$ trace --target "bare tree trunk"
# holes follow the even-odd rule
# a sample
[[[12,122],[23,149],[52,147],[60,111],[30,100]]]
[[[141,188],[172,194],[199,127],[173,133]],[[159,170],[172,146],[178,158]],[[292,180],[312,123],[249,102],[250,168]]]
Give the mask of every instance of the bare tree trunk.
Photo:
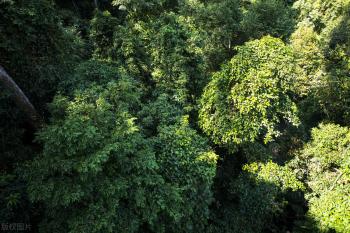
[[[34,107],[26,96],[14,81],[7,73],[4,68],[0,65],[0,82],[5,88],[11,92],[13,99],[15,103],[28,117],[33,127],[37,129],[41,127],[43,125],[43,121],[40,115],[39,115]]]
[[[94,0],[96,10],[97,8],[98,10],[98,0]]]

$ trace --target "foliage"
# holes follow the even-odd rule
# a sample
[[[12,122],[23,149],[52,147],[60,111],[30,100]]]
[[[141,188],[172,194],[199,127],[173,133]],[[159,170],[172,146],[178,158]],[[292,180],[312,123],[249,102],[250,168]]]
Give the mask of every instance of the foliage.
[[[209,206],[213,200],[211,189],[214,176],[215,176],[217,155],[209,148],[207,140],[197,134],[195,130],[191,129],[188,125],[186,117],[179,123],[174,125],[161,127],[158,135],[154,140],[156,151],[157,160],[162,176],[166,182],[179,189],[181,198],[178,208],[180,221],[176,222],[165,222],[167,219],[162,219],[158,224],[162,226],[168,232],[199,232],[205,230],[206,224],[209,217]],[[159,229],[154,232],[162,232]]]
[[[13,105],[12,93],[1,86],[0,99],[0,223],[23,223],[32,225],[32,232],[81,232],[170,233],[205,232],[209,233],[318,232],[349,232],[350,163],[348,149],[350,144],[349,117],[350,0],[344,0],[134,0],[61,0],[0,0],[0,62],[45,120],[40,131],[32,128],[19,107]]]
[[[144,137],[131,114],[136,112],[140,101],[139,91],[134,81],[126,77],[122,77],[104,85],[93,85],[77,92],[72,100],[58,95],[51,106],[52,119],[50,125],[40,132],[38,139],[43,145],[43,153],[30,162],[25,170],[25,178],[28,182],[28,192],[32,201],[44,203],[46,210],[45,217],[41,224],[40,232],[137,232],[148,229],[157,232],[196,232],[196,229],[204,229],[209,212],[208,207],[212,200],[211,185],[215,173],[216,155],[210,151],[207,142],[185,124],[163,127],[158,136],[151,140]],[[99,76],[104,76],[103,71]]]
[[[9,72],[15,79],[18,84],[35,103],[42,104],[51,98],[59,81],[63,76],[68,74],[73,61],[77,59],[77,48],[82,43],[72,29],[65,29],[61,25],[59,16],[55,12],[55,8],[51,1],[44,0],[36,1],[25,1],[19,0],[12,3],[1,3],[0,14],[0,22],[9,22],[0,26],[0,62]],[[28,82],[27,79],[36,81]]]
[[[79,65],[75,67],[74,72],[69,78],[59,83],[59,91],[71,95],[73,95],[75,91],[79,90],[83,90],[97,84],[98,85],[106,85],[108,82],[117,80],[121,76],[126,76],[122,70],[118,69],[118,65],[114,63],[103,60],[96,59],[92,59],[80,63]]]
[[[57,89],[59,81],[69,74],[71,69],[80,59],[80,55],[83,42],[77,34],[75,28],[64,28],[61,23],[61,19],[53,2],[49,0],[28,1],[16,0],[14,1],[0,1],[0,63],[23,91],[42,115],[46,115],[46,104],[50,102]],[[20,178],[15,170],[18,166],[34,156],[35,151],[39,150],[38,146],[32,142],[34,137],[32,128],[28,125],[28,121],[22,111],[14,106],[13,95],[0,84],[0,151],[1,157],[0,161],[1,193],[0,201],[1,211],[0,218],[2,223],[9,222],[18,222],[29,223],[34,215],[26,194],[26,183]]]
[[[99,86],[94,86],[77,94],[72,102],[63,97],[57,97],[52,106],[56,113],[62,113],[54,116],[52,124],[42,131],[37,139],[44,143],[43,153],[28,165],[25,176],[28,181],[28,192],[32,201],[40,201],[44,203],[47,209],[45,221],[41,225],[41,232],[101,232],[114,232],[116,228],[121,232],[135,232],[143,218],[150,223],[161,207],[155,202],[149,202],[148,197],[152,197],[157,188],[155,184],[162,184],[161,177],[157,176],[155,172],[157,166],[154,153],[146,141],[138,131],[138,127],[133,123],[134,119],[128,111],[131,106],[123,100],[126,94],[134,89],[129,80],[120,80],[114,83],[109,83],[105,90]],[[138,101],[137,91],[127,97],[129,101]],[[148,213],[137,211],[143,206],[147,206]],[[126,213],[121,217],[117,217],[121,213]],[[109,223],[117,219],[113,225]],[[67,207],[73,211],[67,212]]]
[[[117,18],[111,15],[107,10],[103,12],[97,12],[93,19],[91,21],[91,26],[90,37],[94,44],[95,51],[94,52],[98,57],[107,58],[113,56],[114,33],[115,33],[117,27],[120,22]]]
[[[179,119],[184,115],[184,111],[178,103],[171,99],[171,97],[166,94],[160,94],[154,101],[144,104],[141,110],[138,114],[139,117],[144,130],[146,134],[150,135],[154,135],[157,133],[158,129],[164,126],[171,125],[178,123]]]
[[[162,16],[155,24],[151,25],[150,35],[152,35],[149,46],[152,62],[152,79],[156,85],[156,96],[159,93],[167,93],[172,99],[185,107],[190,108],[190,104],[195,102],[194,98],[199,96],[205,82],[205,74],[202,66],[203,62],[201,58],[187,47],[187,44],[191,36],[185,29],[182,22],[173,14],[167,14]]]
[[[184,18],[189,32],[191,32],[191,41],[200,45],[201,51],[200,55],[203,59],[208,70],[213,71],[217,70],[221,64],[232,56],[234,46],[241,43],[243,39],[238,36],[241,32],[240,23],[242,19],[242,15],[239,1],[235,0],[200,1],[192,1],[184,0],[180,6],[180,11]]]
[[[129,15],[130,19],[145,20],[145,18],[153,16],[157,16],[163,11],[166,9],[172,9],[177,6],[178,1],[177,0],[173,1],[169,0],[113,0],[111,4],[119,8],[121,7],[119,6],[124,6],[126,11],[130,14]]]

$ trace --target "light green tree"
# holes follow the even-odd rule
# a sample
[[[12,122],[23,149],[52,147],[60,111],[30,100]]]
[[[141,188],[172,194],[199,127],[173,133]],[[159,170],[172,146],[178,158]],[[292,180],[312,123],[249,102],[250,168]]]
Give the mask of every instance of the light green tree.
[[[350,210],[350,201],[349,197],[350,193],[350,132],[348,127],[343,127],[333,124],[320,124],[319,127],[312,129],[311,141],[307,143],[300,153],[290,164],[304,181],[307,185],[309,190],[306,196],[309,202],[309,209],[307,216],[310,221],[316,222],[317,231],[324,232],[329,232],[333,231],[341,233],[349,232]],[[307,227],[311,224],[304,223]]]
[[[229,63],[225,64],[220,72],[215,73],[206,88],[201,99],[200,120],[199,122],[202,129],[218,144],[239,144],[244,142],[257,140],[262,138],[266,142],[271,141],[274,136],[278,136],[278,129],[281,123],[298,124],[296,104],[292,100],[293,83],[295,76],[292,50],[280,40],[270,37],[265,37],[260,40],[251,41],[237,48],[237,53]]]

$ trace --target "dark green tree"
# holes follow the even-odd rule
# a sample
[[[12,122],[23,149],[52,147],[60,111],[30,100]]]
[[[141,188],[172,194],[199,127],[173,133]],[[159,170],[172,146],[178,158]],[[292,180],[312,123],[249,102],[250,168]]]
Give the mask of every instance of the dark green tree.
[[[31,201],[43,204],[45,212],[40,225],[40,232],[142,232],[146,231],[159,232],[196,232],[205,228],[209,214],[209,206],[212,201],[211,186],[216,168],[216,156],[207,145],[207,141],[190,128],[186,122],[167,127],[163,126],[154,138],[146,138],[135,117],[141,106],[141,91],[137,82],[130,78],[114,72],[105,64],[100,62],[100,70],[85,66],[78,68],[75,77],[82,79],[77,79],[76,86],[80,87],[71,98],[58,95],[50,106],[52,117],[49,125],[40,132],[37,139],[43,146],[43,152],[39,155],[24,168],[24,177],[28,184],[28,191]],[[87,74],[94,75],[90,80],[96,80],[85,87],[78,84]],[[105,82],[106,76],[115,81]],[[90,83],[87,78],[85,84]]]
[[[241,22],[242,32],[245,33],[248,38],[252,38],[257,39],[263,36],[269,35],[280,38],[287,39],[289,35],[293,32],[294,26],[294,17],[292,8],[283,0],[248,0],[243,8],[243,18]]]

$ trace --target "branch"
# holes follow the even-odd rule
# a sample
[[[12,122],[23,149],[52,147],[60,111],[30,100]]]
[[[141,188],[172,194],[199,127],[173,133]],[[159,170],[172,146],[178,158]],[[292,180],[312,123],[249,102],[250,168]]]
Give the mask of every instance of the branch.
[[[11,92],[13,99],[15,103],[28,117],[32,126],[36,129],[40,128],[43,124],[43,120],[29,100],[23,92],[14,81],[7,73],[4,68],[0,65],[0,82],[5,88]]]

